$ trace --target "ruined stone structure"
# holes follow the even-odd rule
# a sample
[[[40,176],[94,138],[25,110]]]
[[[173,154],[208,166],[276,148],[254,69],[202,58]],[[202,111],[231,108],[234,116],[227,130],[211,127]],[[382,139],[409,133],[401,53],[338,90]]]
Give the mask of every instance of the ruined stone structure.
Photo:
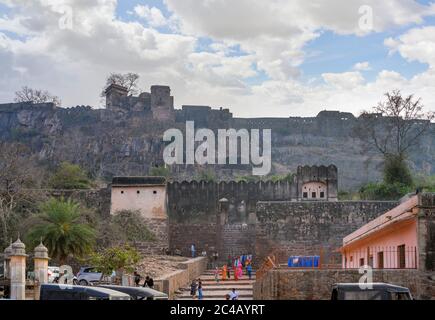
[[[159,225],[158,230],[167,230],[167,241],[170,251],[180,250],[184,255],[189,255],[189,248],[193,242],[199,251],[218,252],[224,261],[228,255],[254,254],[256,261],[260,261],[271,252],[278,249],[286,256],[290,254],[321,254],[328,259],[340,263],[340,258],[336,250],[341,244],[342,238],[353,229],[393,207],[396,202],[346,201],[337,201],[337,168],[332,165],[328,167],[299,167],[292,181],[228,182],[185,181],[181,182],[169,182],[166,186],[166,198],[146,194],[160,186],[162,195],[165,189],[160,178],[114,178],[112,186],[112,212],[123,209],[145,209],[144,216],[154,219],[154,226]],[[159,210],[154,209],[162,207],[167,209],[167,219],[156,220]],[[306,189],[312,193],[308,197]],[[142,197],[149,199],[144,203]],[[158,238],[162,238],[161,231]]]
[[[147,176],[152,166],[162,163],[162,153],[165,145],[162,140],[163,132],[169,128],[183,128],[186,121],[195,121],[195,128],[224,129],[228,128],[241,129],[272,129],[272,173],[283,174],[296,171],[298,164],[317,165],[326,165],[332,162],[340,168],[338,189],[342,190],[355,189],[367,182],[379,179],[382,166],[382,159],[376,152],[366,149],[359,139],[353,133],[360,120],[349,113],[333,111],[322,111],[315,117],[302,118],[298,117],[278,118],[235,118],[228,109],[189,105],[175,109],[169,86],[152,86],[149,92],[144,92],[136,96],[129,96],[126,88],[111,84],[106,91],[106,109],[97,109],[86,106],[79,106],[71,108],[55,108],[53,104],[12,103],[0,105],[0,140],[15,143],[23,143],[29,147],[29,155],[35,155],[39,162],[51,167],[62,161],[77,163],[85,167],[95,176],[110,181],[113,176]],[[424,174],[435,174],[435,125],[431,125],[429,131],[419,139],[418,152],[411,152],[409,162],[411,168]],[[171,168],[173,177],[177,180],[192,180],[202,169],[212,170],[223,180],[231,180],[238,176],[249,175],[253,169],[249,166],[244,166],[209,166],[202,168],[192,166],[175,166]],[[308,190],[307,196],[311,197],[313,191]]]

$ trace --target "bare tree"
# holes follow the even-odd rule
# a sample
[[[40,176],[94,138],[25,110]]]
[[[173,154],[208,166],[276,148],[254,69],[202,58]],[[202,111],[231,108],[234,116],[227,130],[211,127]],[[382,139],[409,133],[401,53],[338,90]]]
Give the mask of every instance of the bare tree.
[[[61,106],[61,102],[60,98],[51,94],[47,91],[38,89],[34,89],[27,86],[24,86],[20,91],[16,91],[15,94],[15,102],[22,102],[45,103],[54,103],[55,106],[59,107]]]
[[[134,73],[128,73],[124,74],[118,73],[112,73],[107,77],[105,86],[103,89],[101,96],[105,97],[105,89],[112,84],[116,84],[125,87],[128,91],[128,95],[134,95],[138,94],[138,81],[140,77],[138,74]]]
[[[403,97],[399,90],[396,90],[385,94],[385,101],[380,102],[371,112],[366,111],[361,114],[359,121],[359,125],[356,129],[357,136],[380,152],[385,157],[393,156],[404,160],[409,149],[417,144],[420,137],[426,132],[435,116],[434,112],[423,112],[424,107],[420,98],[416,99],[411,95]]]
[[[37,170],[32,164],[32,159],[28,157],[28,148],[19,144],[10,144],[0,141],[0,225],[1,230],[0,243],[6,244],[10,236],[12,231],[16,230],[20,223],[20,214],[25,214],[35,208],[38,199],[45,197],[39,192],[33,190],[41,180],[41,170]]]

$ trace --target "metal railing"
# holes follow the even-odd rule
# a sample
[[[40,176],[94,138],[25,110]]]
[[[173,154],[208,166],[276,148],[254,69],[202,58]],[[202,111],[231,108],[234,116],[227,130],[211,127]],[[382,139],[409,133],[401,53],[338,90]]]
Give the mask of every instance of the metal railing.
[[[348,269],[355,269],[367,265],[375,269],[417,269],[418,265],[418,261],[417,248],[413,246],[406,246],[403,245],[399,246],[376,246],[355,250],[346,250],[343,254],[343,268]]]

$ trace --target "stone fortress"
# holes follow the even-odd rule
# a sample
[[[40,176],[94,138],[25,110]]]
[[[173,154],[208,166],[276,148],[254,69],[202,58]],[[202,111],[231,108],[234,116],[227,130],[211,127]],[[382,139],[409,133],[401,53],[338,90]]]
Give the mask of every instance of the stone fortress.
[[[106,90],[106,108],[98,109],[87,106],[79,106],[71,108],[55,108],[53,104],[12,103],[0,104],[0,137],[1,141],[19,142],[29,146],[29,154],[36,156],[38,161],[52,167],[62,161],[77,163],[88,169],[93,176],[109,181],[113,176],[147,176],[152,166],[162,165],[162,155],[165,144],[162,140],[162,135],[165,130],[173,127],[183,130],[186,121],[195,121],[195,128],[226,129],[272,129],[272,174],[285,174],[296,171],[298,165],[328,165],[333,162],[339,169],[338,190],[355,190],[365,183],[378,180],[382,166],[382,158],[376,152],[367,149],[353,132],[360,119],[349,113],[334,111],[322,111],[316,117],[260,118],[237,118],[227,109],[222,108],[214,109],[208,106],[185,105],[178,109],[174,108],[174,99],[168,86],[153,85],[149,92],[144,92],[136,96],[129,95],[126,88],[116,85],[110,85]],[[423,174],[435,174],[435,124],[433,124],[425,135],[421,137],[416,150],[412,150],[409,160],[412,169]],[[190,180],[206,169],[214,171],[218,177],[224,180],[231,180],[239,176],[250,175],[252,168],[243,165],[233,166],[217,165],[204,167],[186,166],[175,166],[171,168],[173,177],[177,180]]]
[[[179,251],[188,256],[191,244],[195,244],[199,253],[203,250],[210,252],[218,251],[223,261],[230,255],[253,254],[257,263],[274,250],[279,248],[288,254],[319,254],[321,250],[327,259],[337,256],[336,263],[340,261],[335,251],[340,245],[342,238],[356,227],[394,206],[396,202],[370,201],[345,202],[337,200],[337,168],[333,165],[327,166],[300,166],[292,180],[280,181],[238,182],[232,181],[228,182],[184,181],[166,182],[164,178],[154,177],[114,177],[110,188],[111,206],[110,213],[114,214],[119,210],[139,210],[152,231],[157,237],[157,242],[149,244],[138,244],[142,250],[160,251],[167,249],[172,252]]]
[[[323,111],[311,118],[235,118],[228,109],[213,109],[207,106],[184,106],[176,110],[170,88],[166,86],[152,86],[150,92],[130,97],[126,88],[114,85],[106,89],[106,109],[99,109],[83,106],[71,108],[55,108],[53,104],[14,103],[0,105],[0,141],[25,144],[38,161],[51,167],[62,161],[77,163],[88,169],[93,176],[112,181],[105,189],[61,192],[97,209],[104,217],[123,209],[140,210],[150,229],[157,236],[155,241],[134,244],[143,252],[181,251],[185,255],[189,255],[189,248],[193,242],[199,251],[219,252],[221,261],[226,261],[227,255],[254,254],[256,268],[265,257],[274,252],[280,252],[284,258],[293,255],[321,255],[325,264],[340,265],[341,257],[337,250],[342,244],[343,237],[396,206],[397,201],[338,201],[338,192],[342,189],[358,188],[362,183],[379,179],[381,159],[374,153],[364,148],[361,143],[352,133],[359,120],[353,114],[334,111]],[[199,181],[195,177],[196,167],[182,166],[172,168],[173,181],[167,182],[164,178],[147,177],[151,167],[159,163],[163,149],[162,132],[168,128],[182,126],[187,120],[194,121],[196,128],[272,128],[272,159],[276,174],[295,173],[292,179],[280,181],[236,182],[234,176],[248,174],[251,168],[215,168],[222,181],[216,182]],[[411,153],[410,162],[412,169],[430,174],[435,173],[435,125],[431,125],[426,135],[421,138],[418,152]],[[432,245],[435,229],[432,224],[422,240]],[[433,247],[427,257],[433,260]]]

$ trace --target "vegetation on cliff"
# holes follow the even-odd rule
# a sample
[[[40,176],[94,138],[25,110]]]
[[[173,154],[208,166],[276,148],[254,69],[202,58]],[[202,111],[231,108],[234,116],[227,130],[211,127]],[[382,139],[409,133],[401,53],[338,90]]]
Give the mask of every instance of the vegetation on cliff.
[[[92,183],[84,170],[78,165],[73,164],[66,162],[62,162],[56,171],[51,177],[48,182],[49,187],[53,189],[63,190],[78,189],[88,189],[92,187]]]
[[[435,116],[433,112],[424,113],[421,99],[414,98],[414,95],[402,96],[400,91],[396,90],[385,94],[385,100],[378,103],[371,112],[364,112],[361,116],[362,121],[356,129],[357,134],[368,146],[378,151],[384,157],[383,172],[383,181],[379,183],[370,183],[361,187],[359,194],[363,199],[380,200],[394,200],[399,198],[407,193],[414,191],[418,188],[423,188],[422,182],[414,181],[407,162],[411,148],[416,146],[420,138],[428,129]]]

